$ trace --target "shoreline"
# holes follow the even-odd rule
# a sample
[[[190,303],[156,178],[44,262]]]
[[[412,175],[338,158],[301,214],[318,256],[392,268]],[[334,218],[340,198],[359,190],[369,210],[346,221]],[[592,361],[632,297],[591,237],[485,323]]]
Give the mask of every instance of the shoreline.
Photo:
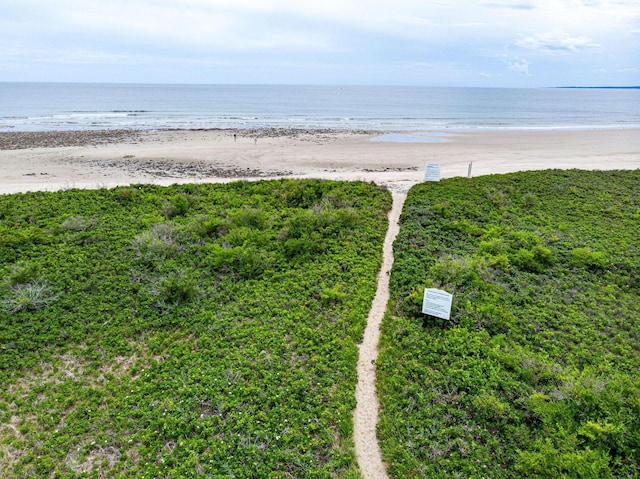
[[[201,128],[167,128],[129,129],[125,128],[107,129],[95,129],[24,131],[14,131],[5,126],[0,125],[0,151],[34,148],[52,148],[72,146],[96,146],[116,143],[139,142],[151,135],[162,135],[176,133],[217,133],[240,138],[273,138],[286,137],[295,138],[306,135],[369,135],[372,141],[377,141],[394,143],[421,142],[430,143],[433,138],[440,139],[462,135],[488,135],[576,133],[623,132],[640,132],[640,125],[603,127],[594,126],[540,127],[486,128],[456,128],[420,130],[410,129],[397,130],[393,129],[377,130],[359,129],[276,127],[250,128],[227,128],[223,127]]]
[[[640,129],[572,130],[515,130],[386,132],[354,130],[266,128],[249,130],[222,129],[174,130],[89,130],[61,132],[0,132],[0,194],[42,190],[49,191],[72,188],[98,188],[141,183],[167,184],[193,182],[219,182],[288,177],[373,181],[388,186],[392,191],[403,192],[424,179],[424,168],[427,163],[440,163],[442,177],[466,176],[471,162],[473,176],[518,171],[556,168],[601,169],[640,169]],[[391,140],[380,138],[390,134]]]
[[[332,129],[284,128],[253,128],[241,129],[219,128],[173,129],[109,129],[87,130],[29,131],[5,131],[0,129],[0,150],[76,146],[95,146],[113,143],[122,143],[144,141],[145,136],[156,133],[205,132],[214,132],[246,138],[263,137],[267,138],[288,137],[297,137],[303,135],[334,134],[338,133],[347,134],[368,134],[375,135],[376,131],[346,129],[342,130]]]

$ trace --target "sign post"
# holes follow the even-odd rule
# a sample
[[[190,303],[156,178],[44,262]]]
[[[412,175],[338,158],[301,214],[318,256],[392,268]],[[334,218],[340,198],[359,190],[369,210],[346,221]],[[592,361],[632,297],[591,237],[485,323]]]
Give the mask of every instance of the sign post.
[[[445,291],[432,288],[425,288],[423,300],[422,313],[446,320],[450,320],[450,315],[453,295]]]
[[[425,175],[424,181],[436,181],[436,182],[440,181],[440,168],[441,168],[440,164],[434,163],[426,164]]]

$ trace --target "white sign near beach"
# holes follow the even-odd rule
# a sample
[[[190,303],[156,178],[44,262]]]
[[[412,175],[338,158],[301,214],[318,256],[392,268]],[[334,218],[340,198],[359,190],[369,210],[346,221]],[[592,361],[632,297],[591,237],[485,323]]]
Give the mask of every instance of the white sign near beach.
[[[449,321],[453,295],[445,291],[431,288],[425,288],[423,300],[422,313],[437,317]]]
[[[440,168],[441,168],[440,164],[430,163],[426,164],[425,175],[425,181],[440,181]]]

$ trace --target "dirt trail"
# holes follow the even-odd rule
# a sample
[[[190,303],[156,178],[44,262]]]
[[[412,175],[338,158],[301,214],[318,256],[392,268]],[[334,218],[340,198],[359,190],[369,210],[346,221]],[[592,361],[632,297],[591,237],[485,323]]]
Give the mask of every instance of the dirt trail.
[[[389,298],[389,275],[394,261],[392,245],[399,230],[398,222],[406,196],[404,193],[393,193],[393,204],[389,216],[389,226],[385,239],[383,249],[383,261],[381,269],[378,275],[378,286],[368,318],[368,322],[364,334],[363,342],[359,347],[359,358],[357,367],[358,377],[358,383],[356,389],[356,396],[357,404],[354,413],[354,437],[356,453],[361,472],[364,479],[380,479],[388,477],[382,459],[381,451],[377,441],[376,430],[379,405],[376,393],[376,372],[374,362],[377,358],[380,333],[380,326]]]

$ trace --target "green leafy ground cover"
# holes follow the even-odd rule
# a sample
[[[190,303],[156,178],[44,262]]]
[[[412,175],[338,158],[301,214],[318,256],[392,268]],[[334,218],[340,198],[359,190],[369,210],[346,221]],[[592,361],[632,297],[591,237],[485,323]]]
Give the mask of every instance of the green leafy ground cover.
[[[392,313],[384,317],[378,375],[382,412],[379,433],[391,477],[582,478],[637,478],[640,467],[640,171],[617,172],[541,171],[473,178],[458,178],[418,185],[410,191],[403,212],[391,279]],[[440,288],[453,293],[452,322],[444,328],[425,319],[420,312],[424,287]]]
[[[144,186],[99,190],[7,195],[0,198],[0,477],[235,477],[239,478],[358,477],[352,446],[352,415],[356,377],[357,351],[375,289],[391,196],[386,190],[368,183],[280,180],[222,185]]]

